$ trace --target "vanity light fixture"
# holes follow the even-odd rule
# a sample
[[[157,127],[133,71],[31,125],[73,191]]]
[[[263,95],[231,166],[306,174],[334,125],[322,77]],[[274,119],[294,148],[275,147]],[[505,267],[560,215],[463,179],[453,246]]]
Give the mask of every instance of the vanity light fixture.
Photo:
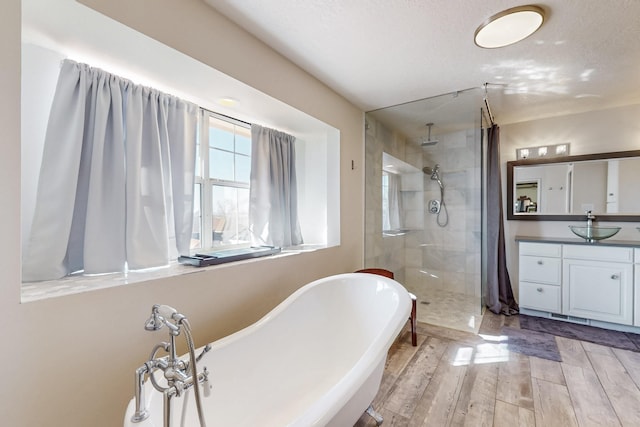
[[[560,144],[556,146],[555,150],[555,154],[558,155],[567,155],[568,153],[568,144]]]
[[[540,28],[544,21],[545,13],[541,7],[534,5],[526,5],[512,8],[503,11],[492,16],[479,26],[474,35],[474,41],[477,46],[490,49],[502,47],[510,45],[520,41],[528,37]]]
[[[564,143],[562,144],[550,145],[544,146],[521,148],[516,149],[516,156],[517,160],[545,157],[557,157],[569,155],[569,151],[570,143]]]

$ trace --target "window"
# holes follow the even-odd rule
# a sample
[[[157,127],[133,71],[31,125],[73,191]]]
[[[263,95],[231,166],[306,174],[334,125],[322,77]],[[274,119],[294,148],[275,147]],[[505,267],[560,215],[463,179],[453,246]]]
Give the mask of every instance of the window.
[[[229,93],[236,91],[247,95],[262,107],[253,111],[240,111],[256,123],[274,124],[296,135],[296,161],[297,165],[300,223],[305,240],[304,246],[291,250],[311,250],[339,245],[341,236],[340,184],[341,146],[340,130],[210,68],[201,70],[202,64],[179,55],[176,60],[189,59],[182,62],[190,76],[207,76],[190,82],[188,87],[181,86],[184,80],[175,81],[169,76],[162,76],[162,67],[154,69],[158,74],[144,68],[144,63],[139,66],[148,72],[154,81],[171,93],[175,88],[178,93],[190,94],[189,98],[200,99],[201,92],[193,92],[193,87],[200,87],[204,90],[212,86]],[[30,240],[46,129],[61,63],[68,55],[57,52],[59,46],[46,48],[25,42],[22,46],[22,109],[28,113],[23,114],[21,150],[21,213],[23,260],[28,258],[26,251]],[[229,184],[223,179],[203,175],[201,171],[209,171],[209,112],[200,112],[198,117],[201,136],[205,141],[197,149],[205,149],[205,154],[198,154],[194,199],[195,209],[192,245],[194,251],[210,251],[214,244],[213,209],[213,185]],[[32,301],[160,277],[167,277],[182,273],[185,269],[172,267],[151,272],[131,272],[126,276],[109,275],[86,278],[78,276],[66,276],[63,288],[54,285],[55,280],[25,283],[22,288],[22,302]],[[247,148],[250,132],[244,123],[221,116],[214,116],[234,134],[232,155],[244,153],[237,146],[240,137],[244,136]],[[241,240],[242,222],[236,210],[235,231],[231,227],[231,219],[222,229],[222,240],[216,240],[216,245],[222,250],[230,247],[219,247],[226,241],[231,245]],[[236,173],[242,175],[242,161],[232,166],[237,186],[227,185],[228,188],[249,189],[248,179],[237,178]],[[165,54],[172,58],[179,52],[167,48]],[[137,79],[125,69],[122,69],[124,78]],[[103,62],[102,67],[107,71],[113,67]],[[250,164],[247,151],[245,166]],[[188,60],[193,62],[195,68],[190,68]],[[237,206],[244,203],[236,199]]]
[[[382,175],[382,230],[391,230],[389,211],[390,213],[389,202],[389,173],[383,170]]]
[[[215,247],[250,246],[249,221],[248,215],[249,205],[249,186],[251,163],[251,133],[249,125],[234,119],[203,110],[199,128],[199,134],[197,150],[194,207],[194,222],[191,248],[196,249],[207,249]]]

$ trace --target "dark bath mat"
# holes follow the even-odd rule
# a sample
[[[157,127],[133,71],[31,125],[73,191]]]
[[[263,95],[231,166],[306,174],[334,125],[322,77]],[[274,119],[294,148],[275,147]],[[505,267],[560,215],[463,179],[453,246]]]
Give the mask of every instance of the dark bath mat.
[[[555,320],[520,314],[520,329],[542,332],[559,336],[593,343],[636,352],[640,352],[640,335],[632,333],[628,333],[600,328],[592,326],[576,324]]]
[[[507,336],[507,342],[508,350],[529,356],[533,356],[541,358],[560,362],[562,361],[560,353],[553,335],[547,333],[508,327],[501,328],[501,334]]]

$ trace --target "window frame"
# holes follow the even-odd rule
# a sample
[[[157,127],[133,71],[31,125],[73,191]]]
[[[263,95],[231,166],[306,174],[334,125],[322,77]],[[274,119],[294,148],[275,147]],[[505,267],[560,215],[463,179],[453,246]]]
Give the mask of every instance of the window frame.
[[[227,249],[252,246],[250,243],[229,244],[214,246],[213,231],[213,187],[217,186],[250,190],[250,183],[246,182],[214,178],[210,178],[210,159],[209,126],[209,119],[213,118],[250,130],[252,124],[225,115],[201,108],[201,112],[198,124],[198,151],[196,159],[200,161],[199,169],[200,173],[194,176],[194,193],[198,185],[200,192],[200,247],[190,249],[192,254],[219,249]],[[251,158],[251,154],[248,155],[235,151],[235,141],[233,151],[219,148],[215,149],[235,155],[243,155]],[[194,211],[194,224],[196,219]]]

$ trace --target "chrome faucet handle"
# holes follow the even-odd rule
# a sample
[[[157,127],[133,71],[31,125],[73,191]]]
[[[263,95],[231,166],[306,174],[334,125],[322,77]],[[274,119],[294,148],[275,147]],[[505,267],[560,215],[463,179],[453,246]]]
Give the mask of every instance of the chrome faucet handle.
[[[169,306],[155,304],[152,308],[151,316],[145,323],[145,330],[152,331],[156,331],[160,329],[165,325],[170,329],[170,334],[176,336],[180,334],[180,326],[179,326],[185,317],[177,312],[175,309]]]
[[[146,321],[144,326],[145,330],[150,331],[156,331],[162,328],[164,323],[162,317],[160,316],[158,311],[159,305],[155,304],[152,308],[151,314],[150,318]]]
[[[211,345],[209,344],[207,344],[203,349],[201,353],[196,357],[196,362],[199,362],[206,353],[211,350]]]

